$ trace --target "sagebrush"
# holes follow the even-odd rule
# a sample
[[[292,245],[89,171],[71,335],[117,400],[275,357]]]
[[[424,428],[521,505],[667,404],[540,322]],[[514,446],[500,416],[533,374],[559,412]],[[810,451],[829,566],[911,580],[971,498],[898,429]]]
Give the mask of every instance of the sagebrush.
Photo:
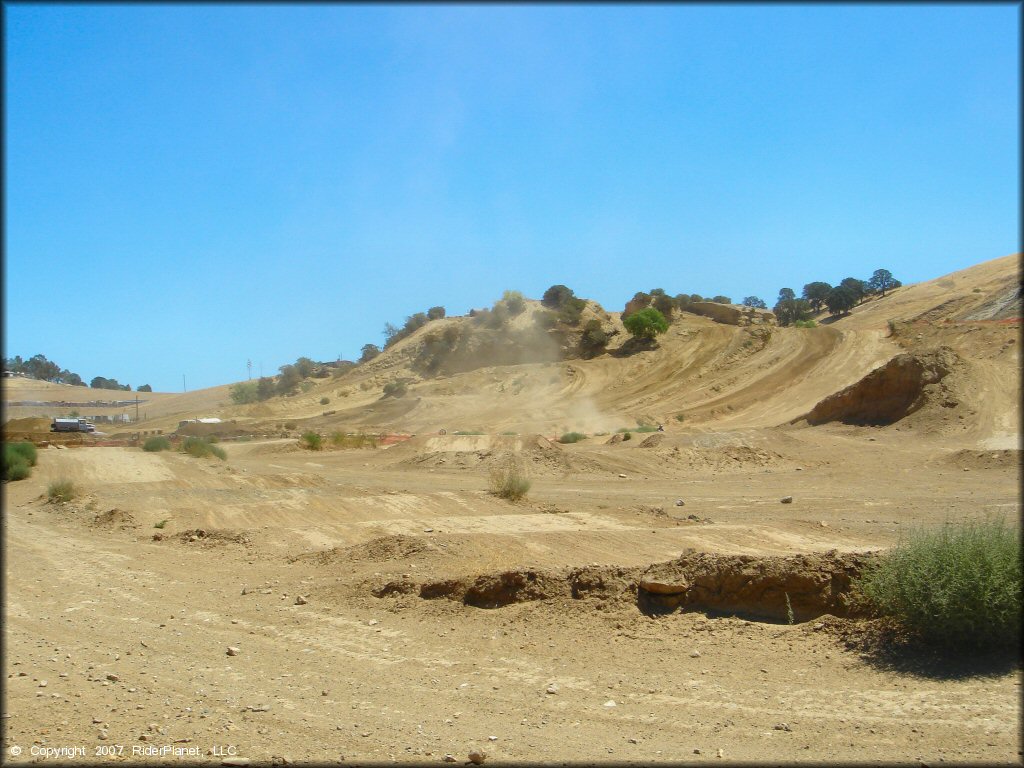
[[[180,450],[196,458],[203,458],[212,455],[222,460],[226,459],[226,453],[223,448],[213,444],[209,438],[191,437],[186,437],[181,444]]]
[[[73,482],[68,479],[60,479],[51,482],[48,486],[47,493],[48,499],[53,502],[68,502],[75,498],[78,492]]]
[[[1020,640],[1021,620],[1021,557],[1019,533],[1002,520],[990,519],[982,522],[948,523],[937,529],[912,530],[896,547],[865,569],[858,581],[858,591],[879,614],[893,617],[922,640],[932,644],[956,649],[973,648],[1016,647]]]
[[[161,436],[154,436],[147,439],[142,446],[143,450],[149,452],[157,452],[171,449],[171,442],[167,437]]]

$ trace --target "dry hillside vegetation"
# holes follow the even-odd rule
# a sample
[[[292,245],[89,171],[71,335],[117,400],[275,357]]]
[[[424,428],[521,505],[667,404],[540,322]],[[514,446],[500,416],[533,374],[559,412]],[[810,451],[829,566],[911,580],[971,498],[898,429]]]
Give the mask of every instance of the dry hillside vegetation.
[[[145,430],[173,433],[182,419],[213,416],[226,460],[134,446],[51,442],[44,408],[9,406],[5,435],[33,438],[39,457],[28,478],[5,484],[4,757],[11,763],[34,761],[29,747],[86,746],[85,762],[105,762],[96,746],[163,745],[199,749],[201,762],[220,764],[219,746],[257,764],[401,762],[562,762],[795,761],[1020,762],[1020,676],[1016,659],[964,651],[955,658],[893,652],[889,625],[870,616],[851,589],[858,574],[914,527],[1000,516],[1017,527],[1020,513],[1019,259],[1013,255],[867,301],[843,318],[812,328],[728,324],[682,312],[655,344],[630,346],[619,315],[588,303],[582,314],[607,329],[607,351],[583,356],[571,327],[544,327],[536,301],[498,328],[469,316],[434,319],[365,363],[296,393],[251,405],[230,405],[227,386],[184,394],[147,393]],[[71,400],[82,388],[5,379],[5,401]],[[517,461],[530,487],[517,501],[490,492],[491,474]],[[56,481],[72,482],[76,495],[64,503],[48,500],[47,487]],[[320,451],[302,447],[301,434],[321,434]],[[384,386],[401,380],[406,392],[385,395]]]

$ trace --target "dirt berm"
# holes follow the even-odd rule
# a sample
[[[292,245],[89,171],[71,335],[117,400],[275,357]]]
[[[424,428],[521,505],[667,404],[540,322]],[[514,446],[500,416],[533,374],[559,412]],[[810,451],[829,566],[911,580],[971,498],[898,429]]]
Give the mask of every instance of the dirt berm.
[[[766,621],[789,621],[802,622],[827,614],[849,616],[856,612],[850,593],[852,581],[873,555],[869,553],[840,553],[834,550],[824,553],[778,557],[758,557],[746,555],[722,555],[689,551],[674,560],[643,567],[592,566],[560,571],[537,569],[514,570],[468,578],[452,578],[416,583],[406,577],[370,587],[376,597],[418,593],[424,599],[446,598],[479,608],[498,608],[515,603],[554,599],[596,600],[595,608],[608,603],[631,602],[646,614],[668,613],[680,609],[720,612]]]
[[[885,426],[896,422],[920,409],[935,395],[940,394],[941,382],[960,361],[954,350],[944,346],[926,353],[898,355],[854,384],[820,401],[809,413],[792,420],[793,424],[803,421],[815,425],[838,421],[847,424],[863,426]]]

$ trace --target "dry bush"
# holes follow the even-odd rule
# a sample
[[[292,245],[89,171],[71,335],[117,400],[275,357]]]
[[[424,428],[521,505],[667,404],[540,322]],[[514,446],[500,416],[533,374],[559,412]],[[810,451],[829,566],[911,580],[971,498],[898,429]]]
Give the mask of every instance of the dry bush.
[[[513,501],[517,501],[526,495],[531,485],[524,466],[517,456],[510,456],[507,460],[492,469],[489,476],[489,493]]]

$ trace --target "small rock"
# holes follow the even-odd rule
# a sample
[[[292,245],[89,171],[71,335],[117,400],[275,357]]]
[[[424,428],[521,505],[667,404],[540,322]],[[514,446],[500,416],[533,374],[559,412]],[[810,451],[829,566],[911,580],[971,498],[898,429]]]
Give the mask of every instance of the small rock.
[[[240,652],[240,648],[233,646],[228,646],[226,653],[229,656],[237,656]]]
[[[486,759],[486,753],[480,750],[476,750],[469,753],[468,756],[469,761],[475,765],[479,765],[483,764]]]
[[[827,522],[823,521],[820,521],[819,525],[821,526],[819,527],[825,528],[829,527]]]
[[[221,761],[221,766],[247,766],[251,764],[251,760],[249,758],[241,757],[227,757]]]
[[[295,600],[295,604],[298,605],[303,605],[307,604],[307,600],[304,596],[300,595],[298,595]]]
[[[557,694],[559,690],[559,686],[555,683],[551,683],[546,689],[546,694]]]
[[[624,473],[619,473],[618,476],[620,478],[625,478],[628,476]]]
[[[433,532],[434,529],[432,528],[426,528],[425,527],[424,532],[427,533]]]
[[[92,719],[92,723],[95,724],[100,724],[104,722],[105,721],[101,718],[97,717],[93,717]]]
[[[823,629],[825,625],[821,622],[818,622],[813,625],[812,629],[816,631],[819,631]]]
[[[781,503],[786,504],[790,504],[794,501],[792,496],[784,496],[780,501]]]
[[[38,687],[43,688],[47,686],[49,683],[45,680],[43,680],[39,682]]]
[[[449,754],[445,754],[443,758],[442,758],[444,762],[447,762],[452,763],[457,762],[457,760],[453,755]]]
[[[717,756],[718,758],[722,758],[724,756],[724,752],[722,748],[717,749]]]
[[[498,737],[493,735],[492,735],[488,737],[489,742],[490,741],[496,741]]]
[[[379,623],[376,619],[372,619],[367,622],[368,626],[373,626]]]
[[[690,653],[690,657],[693,658],[700,658],[701,655],[699,651],[695,650]]]
[[[613,700],[609,700],[603,704],[603,706],[608,708],[615,707],[617,706],[615,701]]]
[[[680,498],[675,501],[675,506],[680,507],[684,506],[685,504],[684,500]]]
[[[99,733],[98,734],[98,738],[101,740],[105,740],[107,739],[109,734],[108,733],[107,729],[100,729]]]
[[[798,466],[798,467],[795,468],[795,471],[803,471],[803,468]]]
[[[106,675],[107,680],[112,682],[116,682],[120,681],[120,677],[115,674],[111,673]]]
[[[694,750],[693,748],[693,754],[701,754],[701,750],[699,748],[695,748]]]
[[[792,731],[791,727],[786,723],[779,723],[775,725],[774,724],[773,729],[776,730],[790,732]]]
[[[628,741],[632,744],[637,744],[639,743],[638,739],[634,738],[629,738]]]

